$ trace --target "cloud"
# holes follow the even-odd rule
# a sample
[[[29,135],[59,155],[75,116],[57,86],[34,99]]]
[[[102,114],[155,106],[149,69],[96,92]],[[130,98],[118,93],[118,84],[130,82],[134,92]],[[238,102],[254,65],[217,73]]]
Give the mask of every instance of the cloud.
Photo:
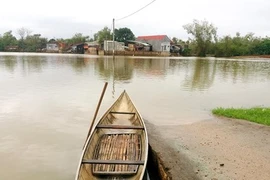
[[[244,34],[252,31],[257,36],[269,36],[270,22],[270,0],[207,0],[191,0],[187,1],[171,0],[156,0],[153,4],[141,11],[127,18],[120,21],[116,21],[116,28],[123,27],[128,27],[137,35],[166,34],[170,37],[174,36],[183,39],[187,39],[188,35],[183,28],[183,24],[191,23],[194,19],[203,20],[207,20],[215,25],[218,29],[218,36],[233,35],[237,32]],[[36,1],[30,0],[21,1],[17,0],[11,1],[3,1],[0,6],[7,7],[11,7],[12,11],[8,8],[1,9],[0,14],[0,34],[9,30],[15,31],[22,26],[30,29],[35,33],[39,33],[48,38],[67,38],[71,37],[76,33],[80,33],[91,36],[105,26],[111,27],[113,18],[117,19],[125,16],[137,10],[151,1],[140,0],[134,1],[119,0],[111,1],[96,1],[82,0],[78,2],[64,1],[66,2],[49,0],[41,6]]]

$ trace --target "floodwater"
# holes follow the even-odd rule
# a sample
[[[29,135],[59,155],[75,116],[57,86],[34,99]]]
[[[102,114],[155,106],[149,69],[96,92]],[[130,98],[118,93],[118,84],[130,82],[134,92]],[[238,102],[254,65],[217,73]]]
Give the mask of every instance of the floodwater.
[[[123,90],[127,91],[144,118],[153,124],[159,126],[188,124],[212,118],[211,109],[217,107],[241,107],[270,106],[270,59],[226,59],[206,58],[202,59],[194,58],[154,58],[132,57],[103,57],[84,55],[34,54],[6,53],[0,53],[0,179],[27,180],[70,180],[74,179],[83,144],[105,81],[109,82],[98,116],[102,115],[105,110],[113,103]]]

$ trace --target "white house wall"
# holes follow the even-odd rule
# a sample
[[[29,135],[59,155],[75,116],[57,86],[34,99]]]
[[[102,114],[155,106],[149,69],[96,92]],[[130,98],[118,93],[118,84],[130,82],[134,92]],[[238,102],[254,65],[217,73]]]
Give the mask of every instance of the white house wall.
[[[49,43],[46,45],[47,51],[59,51],[59,49],[58,45],[53,43],[54,44],[49,44]]]
[[[170,50],[170,42],[165,42],[161,43],[161,51],[169,52]]]
[[[107,51],[112,51],[113,49],[113,41],[104,41],[104,50]],[[124,51],[124,43],[115,41],[115,50],[118,51]]]

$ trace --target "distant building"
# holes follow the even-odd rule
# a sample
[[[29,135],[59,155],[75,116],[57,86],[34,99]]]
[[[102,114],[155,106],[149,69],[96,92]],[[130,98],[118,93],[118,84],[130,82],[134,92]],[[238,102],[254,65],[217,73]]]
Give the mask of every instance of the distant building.
[[[7,51],[14,52],[12,51],[16,52],[14,51],[19,51],[19,46],[15,45],[13,46],[7,46],[5,47],[5,51]]]
[[[125,45],[129,51],[152,51],[152,45],[149,44],[144,42],[130,40],[126,40],[125,43]]]
[[[47,52],[59,52],[59,47],[58,42],[54,39],[50,39],[48,43],[46,44],[46,48]]]
[[[88,47],[99,47],[99,43],[97,41],[93,41],[91,42],[86,42],[84,43],[88,45]]]
[[[137,37],[136,41],[139,41],[147,43],[151,45],[152,45],[152,51],[169,52],[170,52],[171,41],[168,37],[167,35],[155,35],[151,36],[141,36]]]
[[[107,51],[113,51],[113,47],[115,51],[123,51],[125,50],[124,46],[125,46],[124,42],[120,42],[114,41],[114,47],[113,45],[113,41],[104,41],[104,50]]]
[[[78,44],[73,44],[71,47],[71,52],[74,53],[80,54],[84,54],[85,50],[85,43],[76,43]]]
[[[94,42],[85,42],[85,46],[89,47],[86,49],[85,47],[85,52],[89,54],[93,54],[98,55],[98,54],[100,47],[99,43],[96,41],[92,41]]]

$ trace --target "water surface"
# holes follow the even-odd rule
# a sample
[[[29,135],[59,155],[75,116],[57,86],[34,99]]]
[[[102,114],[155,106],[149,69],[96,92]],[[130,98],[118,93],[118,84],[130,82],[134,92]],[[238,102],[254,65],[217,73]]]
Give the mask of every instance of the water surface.
[[[194,58],[164,58],[118,57],[114,60],[110,57],[104,57],[80,55],[36,54],[0,53],[0,60],[0,179],[29,180],[35,179],[44,180],[50,179],[61,180],[74,179],[75,174],[82,147],[98,101],[104,82],[109,82],[108,87],[100,110],[99,117],[113,103],[123,90],[127,90],[143,117],[153,124],[166,128],[166,125],[179,125],[198,122],[207,119],[212,120],[211,109],[217,107],[239,107],[270,106],[270,61],[266,59],[249,60],[242,60],[207,58],[202,59]]]

